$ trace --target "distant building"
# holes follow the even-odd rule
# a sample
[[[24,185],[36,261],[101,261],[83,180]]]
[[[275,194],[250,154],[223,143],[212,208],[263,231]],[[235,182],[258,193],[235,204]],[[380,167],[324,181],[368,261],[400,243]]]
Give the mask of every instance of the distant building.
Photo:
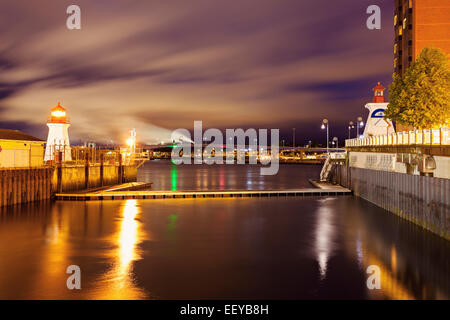
[[[374,89],[374,96],[372,102],[365,105],[369,112],[363,136],[365,137],[372,136],[382,135],[394,133],[395,131],[391,120],[387,119],[388,120],[384,119],[384,112],[388,104],[385,100],[384,93],[385,88],[378,82]]]
[[[394,55],[394,71],[398,74],[402,75],[405,71],[417,57],[424,47],[431,46],[441,48],[445,53],[450,53],[450,0],[395,0],[394,30],[395,34]]]
[[[36,167],[43,166],[44,162],[44,145],[45,141],[32,136],[17,130],[0,129],[0,167],[4,168],[25,167]]]
[[[51,110],[51,115],[47,121],[47,125],[49,128],[49,133],[48,135],[45,153],[45,161],[54,161],[56,157],[60,154],[61,156],[60,161],[72,161],[70,144],[68,132],[68,128],[70,127],[70,122],[65,108],[62,107],[58,101],[58,105]]]

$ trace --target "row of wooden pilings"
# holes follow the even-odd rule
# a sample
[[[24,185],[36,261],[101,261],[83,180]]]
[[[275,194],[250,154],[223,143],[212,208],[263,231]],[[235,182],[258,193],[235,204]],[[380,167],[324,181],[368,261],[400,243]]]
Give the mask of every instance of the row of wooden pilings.
[[[41,168],[22,168],[0,169],[0,207],[22,203],[45,200],[46,199],[50,199],[52,195],[52,181],[53,168],[49,167],[45,167]]]

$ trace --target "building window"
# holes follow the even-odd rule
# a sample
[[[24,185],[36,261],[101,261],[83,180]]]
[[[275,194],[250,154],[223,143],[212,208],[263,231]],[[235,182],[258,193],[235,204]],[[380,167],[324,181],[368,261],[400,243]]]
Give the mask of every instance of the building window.
[[[398,35],[401,36],[402,36],[402,28],[400,25],[398,28]]]
[[[413,1],[411,0],[409,0],[409,8],[412,8],[413,4]]]
[[[396,43],[394,45],[394,54],[397,53],[397,47],[398,47]]]
[[[412,24],[409,24],[408,27],[409,30],[412,30]]]
[[[412,56],[409,56],[408,58],[408,62],[409,60],[411,63],[412,59]]]
[[[406,29],[407,24],[407,20],[405,17],[403,20],[403,29]]]
[[[398,25],[397,24],[397,15],[395,15],[394,18],[394,26]]]
[[[394,68],[396,68],[397,64],[397,58],[395,58],[394,61]]]
[[[412,40],[409,40],[408,43],[409,46],[412,46]]]

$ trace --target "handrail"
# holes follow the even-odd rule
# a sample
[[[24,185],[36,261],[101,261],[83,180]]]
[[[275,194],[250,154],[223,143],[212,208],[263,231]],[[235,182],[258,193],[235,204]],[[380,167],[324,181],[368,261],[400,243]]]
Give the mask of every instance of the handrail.
[[[360,138],[348,139],[344,142],[346,147],[380,146],[402,146],[406,145],[413,146],[450,146],[450,127],[444,127],[446,128],[417,130],[400,132],[390,134]]]

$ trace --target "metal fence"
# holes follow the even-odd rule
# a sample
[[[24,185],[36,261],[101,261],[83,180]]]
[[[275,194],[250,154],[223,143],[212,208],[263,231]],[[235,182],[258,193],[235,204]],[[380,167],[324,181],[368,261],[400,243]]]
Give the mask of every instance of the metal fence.
[[[137,161],[141,161],[149,158],[141,149],[137,149],[134,153],[130,152],[128,148],[112,147],[97,147],[75,146],[67,147],[63,145],[57,145],[52,147],[51,151],[53,155],[53,161],[49,161],[49,164],[65,163],[63,165],[85,165],[86,163],[93,164],[99,164],[101,163],[113,165],[117,165],[121,164],[125,165],[129,165]],[[64,156],[68,148],[70,148],[71,160],[67,160]]]
[[[347,139],[345,143],[346,148],[347,147],[382,146],[403,146],[407,145],[426,146],[450,146],[450,127],[444,127],[446,128],[417,130],[406,132],[399,132],[391,134],[367,137],[361,138]]]

